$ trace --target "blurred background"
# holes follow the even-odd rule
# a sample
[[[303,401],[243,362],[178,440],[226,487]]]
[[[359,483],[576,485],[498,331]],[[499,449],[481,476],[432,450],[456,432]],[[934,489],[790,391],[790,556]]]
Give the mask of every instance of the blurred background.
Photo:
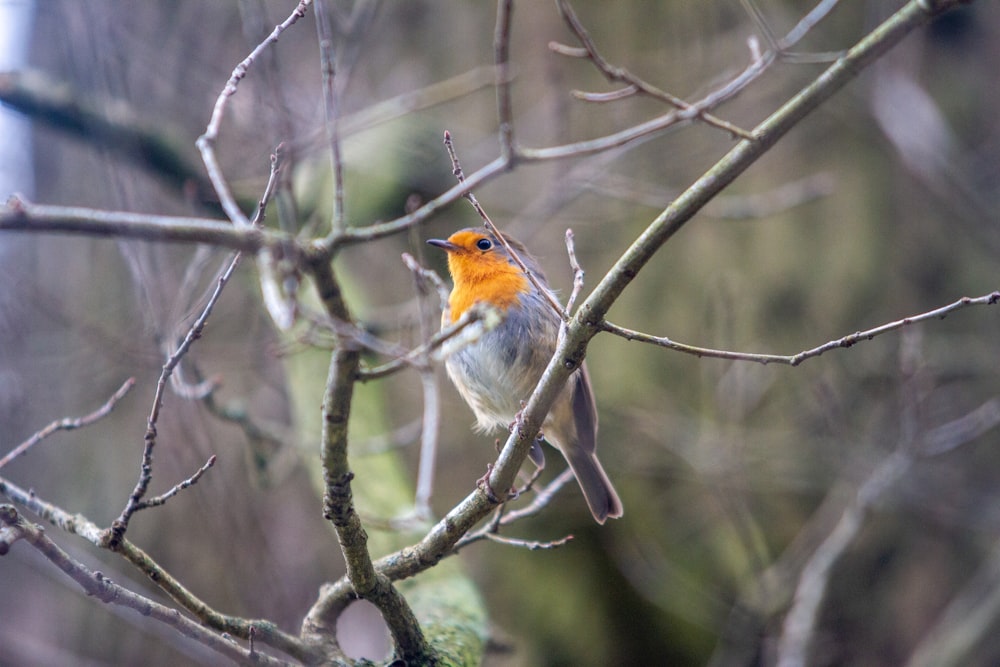
[[[565,547],[538,551],[480,542],[457,556],[483,592],[493,626],[490,665],[770,665],[801,573],[847,511],[861,521],[833,562],[808,665],[902,665],[959,642],[951,664],[990,665],[1000,663],[1000,430],[1000,310],[971,308],[792,366],[704,359],[601,334],[587,355],[600,413],[599,452],[625,503],[624,519],[595,526],[575,485],[568,486],[542,515],[513,526],[507,535],[545,542],[575,536]],[[998,289],[1000,170],[1000,5],[976,1],[917,32],[798,126],[666,245],[609,312],[614,323],[698,346],[789,355],[873,326]],[[24,63],[4,65],[0,114],[21,129],[4,127],[0,197],[16,191],[40,203],[219,218],[194,146],[231,71],[294,6],[292,2],[140,3],[5,0],[8,46],[23,38]],[[190,475],[214,453],[219,463],[195,486],[135,519],[128,535],[206,602],[227,614],[269,618],[295,633],[322,583],[341,576],[343,563],[314,486],[319,397],[297,384],[304,364],[323,382],[327,357],[277,333],[262,307],[256,269],[246,260],[185,365],[185,374],[221,380],[212,407],[169,393],[159,425],[152,492],[160,493]],[[3,477],[105,527],[118,515],[135,483],[147,414],[167,345],[188,327],[226,254],[187,246],[8,233],[0,235],[0,456],[54,419],[92,412],[130,375],[138,384],[110,417],[87,429],[55,435],[3,469]],[[477,3],[362,3],[334,7],[349,224],[360,226],[401,216],[412,201],[427,201],[454,184],[441,134],[451,131],[467,175],[498,155],[491,69],[495,8]],[[589,290],[657,213],[735,143],[724,131],[693,124],[595,156],[521,166],[475,192],[495,222],[527,243],[564,296],[572,285],[563,232],[572,227]],[[311,12],[262,55],[231,101],[217,147],[223,169],[247,209],[264,189],[270,152],[286,142],[291,207],[301,228],[324,230],[331,200],[316,30]],[[0,661],[10,665],[213,664],[218,658],[129,610],[96,604],[31,549],[19,544],[0,563]],[[744,70],[760,27],[737,0],[580,2],[572,3],[607,60],[688,101],[707,95]],[[577,46],[552,2],[515,6],[512,49],[516,137],[524,146],[543,147],[602,136],[667,112],[662,103],[644,98],[594,105],[570,94],[614,90],[588,62],[550,52],[550,40]],[[336,266],[365,328],[388,340],[414,346],[437,313],[422,313],[402,251],[445,275],[444,257],[426,252],[423,240],[479,223],[472,208],[460,201],[417,230],[344,252]],[[419,376],[405,372],[365,386],[358,403],[354,456],[393,450],[415,476],[422,408]],[[440,516],[469,493],[493,456],[493,437],[472,434],[473,416],[439,372],[444,402],[432,508]],[[794,57],[776,65],[715,114],[752,129],[825,67]],[[843,1],[794,48],[802,55],[847,49],[903,4],[884,0]],[[163,599],[123,561],[51,526],[47,533],[75,558],[142,593]],[[800,0],[761,0],[754,4],[774,35],[784,36],[815,4]],[[106,130],[99,117],[155,138],[172,159]],[[887,486],[859,507],[857,490],[888,470]],[[253,424],[250,433],[221,412]],[[365,654],[380,659],[378,637]],[[553,452],[547,478],[561,469]]]

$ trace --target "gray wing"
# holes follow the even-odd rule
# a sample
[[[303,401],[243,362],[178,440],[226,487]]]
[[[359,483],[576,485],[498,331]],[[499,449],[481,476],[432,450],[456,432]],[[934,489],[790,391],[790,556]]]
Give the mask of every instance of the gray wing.
[[[573,383],[573,398],[572,402],[573,412],[579,446],[582,451],[592,454],[596,452],[596,437],[598,418],[595,401],[586,365],[585,362],[576,374]]]

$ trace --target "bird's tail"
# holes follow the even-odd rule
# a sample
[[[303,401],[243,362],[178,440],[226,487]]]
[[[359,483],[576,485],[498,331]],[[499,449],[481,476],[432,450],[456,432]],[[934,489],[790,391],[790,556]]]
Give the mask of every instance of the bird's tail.
[[[580,448],[576,448],[564,453],[596,522],[604,524],[607,518],[620,518],[623,514],[622,503],[609,478],[600,463],[595,454],[585,451]]]

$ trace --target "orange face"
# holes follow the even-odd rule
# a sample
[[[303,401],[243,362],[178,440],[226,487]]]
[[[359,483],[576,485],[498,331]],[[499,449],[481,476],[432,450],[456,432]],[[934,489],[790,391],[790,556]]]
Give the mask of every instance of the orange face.
[[[485,230],[465,229],[452,234],[447,240],[432,239],[427,242],[448,252],[448,266],[455,285],[449,299],[452,323],[456,320],[477,301],[487,303],[503,311],[518,303],[520,295],[529,291],[532,285],[523,272],[510,257],[503,245],[492,235]]]

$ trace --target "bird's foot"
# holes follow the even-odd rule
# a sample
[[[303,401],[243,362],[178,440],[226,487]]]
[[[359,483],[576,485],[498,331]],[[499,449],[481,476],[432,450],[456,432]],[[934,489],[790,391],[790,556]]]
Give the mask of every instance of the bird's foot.
[[[507,492],[506,497],[502,500],[497,496],[491,484],[489,479],[494,467],[492,463],[487,463],[487,472],[480,478],[476,481],[476,486],[483,491],[491,503],[498,504],[510,501],[515,499],[521,494],[516,488],[512,488]]]

